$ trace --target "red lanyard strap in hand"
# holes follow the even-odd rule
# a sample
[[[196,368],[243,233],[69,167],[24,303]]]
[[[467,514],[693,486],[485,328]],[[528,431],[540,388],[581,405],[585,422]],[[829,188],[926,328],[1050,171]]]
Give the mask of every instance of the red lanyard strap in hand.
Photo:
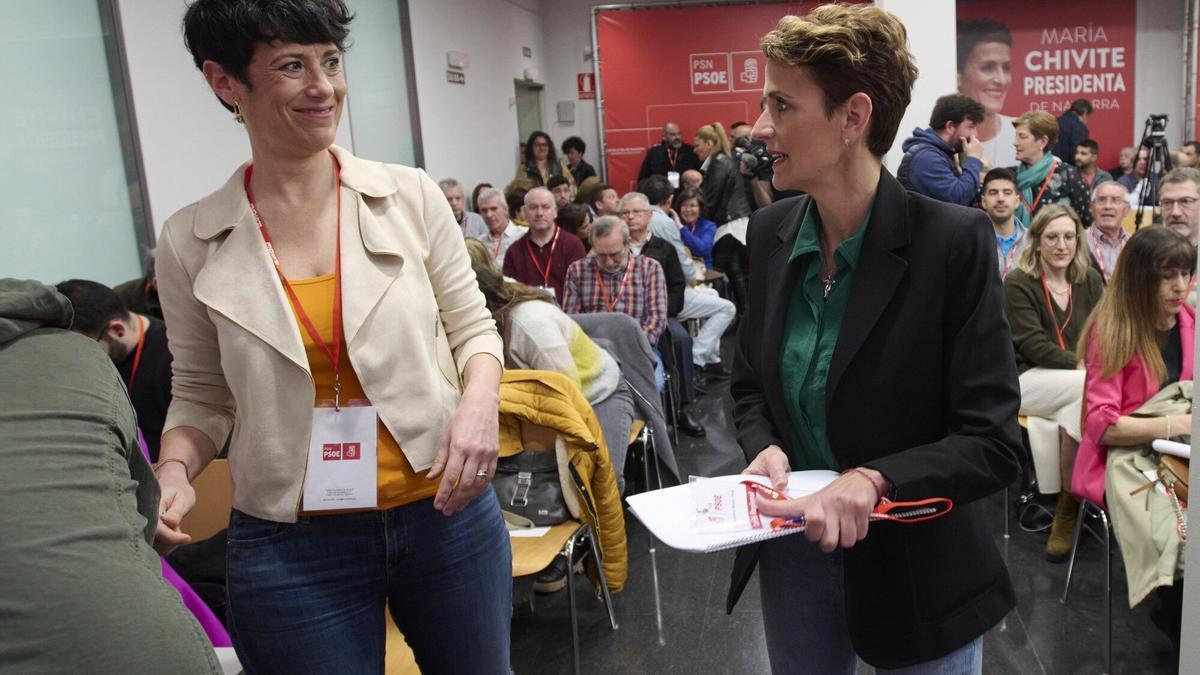
[[[1073,311],[1073,287],[1068,286],[1068,296],[1067,313],[1065,318],[1060,326],[1055,311],[1055,305],[1051,299],[1050,292],[1043,274],[1041,281],[1043,287],[1048,309],[1057,335],[1059,345],[1061,349],[1067,350],[1064,339],[1064,332],[1071,319]]]
[[[917,501],[892,501],[883,497],[869,515],[868,520],[872,522],[885,521],[904,523],[916,523],[943,516],[953,508],[953,502],[947,498],[936,497]],[[758,493],[771,500],[783,500],[790,499],[787,495],[771,487],[755,481],[742,481],[750,493]],[[806,524],[805,517],[801,515],[794,518],[775,518],[769,523],[772,530],[790,528],[803,529]]]
[[[275,269],[298,318],[316,345],[325,353],[332,363],[334,379],[334,405],[336,410],[340,410],[340,371],[339,362],[341,346],[342,318],[341,303],[340,246],[340,166],[334,157],[335,179],[335,186],[337,197],[337,224],[335,246],[334,280],[335,286],[333,299],[332,320],[332,345],[325,341],[304,309],[298,297],[283,271],[263,220],[254,200],[251,189],[251,180],[253,165],[247,167],[244,176],[244,186],[250,208],[254,216]]]
[[[527,251],[531,258],[537,271],[543,280],[543,286],[549,286],[549,278],[552,267],[552,260],[559,236],[560,230],[556,227],[544,271],[534,251],[533,246],[527,234],[525,240]]]

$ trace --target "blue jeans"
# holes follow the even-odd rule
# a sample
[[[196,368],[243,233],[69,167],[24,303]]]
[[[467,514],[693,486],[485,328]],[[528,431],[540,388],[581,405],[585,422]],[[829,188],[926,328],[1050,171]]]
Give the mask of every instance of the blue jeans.
[[[840,550],[826,555],[817,545],[798,534],[767,541],[761,546],[758,566],[764,626],[769,658],[774,673],[804,672],[853,675],[857,669],[857,658],[851,642],[845,616],[842,554]],[[878,674],[919,675],[977,675],[982,673],[982,635],[944,657],[898,669],[875,669]]]
[[[305,517],[293,524],[262,520],[234,510],[228,530],[228,567],[229,629],[245,673],[382,673],[385,641],[385,601],[424,673],[509,673],[509,656],[512,582],[510,544],[494,492],[490,486],[462,511],[449,518],[434,510],[432,498],[384,511]]]

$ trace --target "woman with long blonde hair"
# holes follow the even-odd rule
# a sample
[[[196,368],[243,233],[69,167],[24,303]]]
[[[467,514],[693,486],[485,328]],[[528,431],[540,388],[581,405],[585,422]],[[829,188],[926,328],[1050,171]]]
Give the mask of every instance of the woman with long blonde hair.
[[[1046,546],[1046,557],[1053,562],[1063,562],[1069,554],[1078,504],[1060,484],[1069,479],[1080,435],[1080,411],[1084,375],[1074,351],[1085,322],[1103,294],[1104,286],[1099,273],[1092,269],[1081,222],[1071,207],[1052,203],[1039,210],[1027,233],[1027,244],[1016,269],[1004,281],[1004,305],[1010,326],[1021,388],[1021,413],[1027,416],[1030,447],[1041,493],[1060,493],[1051,534]]]

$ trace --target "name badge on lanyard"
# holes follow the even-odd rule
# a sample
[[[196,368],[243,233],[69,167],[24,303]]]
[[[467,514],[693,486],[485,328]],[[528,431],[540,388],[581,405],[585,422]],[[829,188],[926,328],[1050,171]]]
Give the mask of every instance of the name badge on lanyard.
[[[310,443],[303,489],[301,511],[317,511],[377,507],[377,473],[376,454],[377,412],[375,407],[368,405],[342,405],[340,398],[340,360],[342,345],[340,238],[341,195],[340,168],[334,158],[338,218],[334,258],[334,289],[331,338],[327,342],[308,315],[283,270],[251,191],[252,165],[244,173],[244,186],[250,209],[256,220],[270,258],[297,317],[313,341],[330,360],[334,378],[332,407],[322,406],[314,407]]]
[[[678,189],[680,184],[680,173],[676,171],[668,171],[667,176],[669,182],[673,188]]]
[[[302,511],[318,511],[377,507],[378,488],[377,461],[377,412],[375,406],[314,407],[311,437],[303,492]]]

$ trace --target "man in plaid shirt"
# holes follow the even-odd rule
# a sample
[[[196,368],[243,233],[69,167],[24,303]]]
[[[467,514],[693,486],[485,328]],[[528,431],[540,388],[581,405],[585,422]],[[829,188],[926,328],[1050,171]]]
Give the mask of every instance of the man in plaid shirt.
[[[665,278],[660,264],[651,258],[631,254],[629,230],[625,222],[615,216],[602,216],[592,223],[590,234],[592,246],[590,255],[576,261],[568,267],[564,283],[563,309],[567,314],[606,312],[624,313],[636,319],[652,345],[656,345],[667,324],[667,295]]]

